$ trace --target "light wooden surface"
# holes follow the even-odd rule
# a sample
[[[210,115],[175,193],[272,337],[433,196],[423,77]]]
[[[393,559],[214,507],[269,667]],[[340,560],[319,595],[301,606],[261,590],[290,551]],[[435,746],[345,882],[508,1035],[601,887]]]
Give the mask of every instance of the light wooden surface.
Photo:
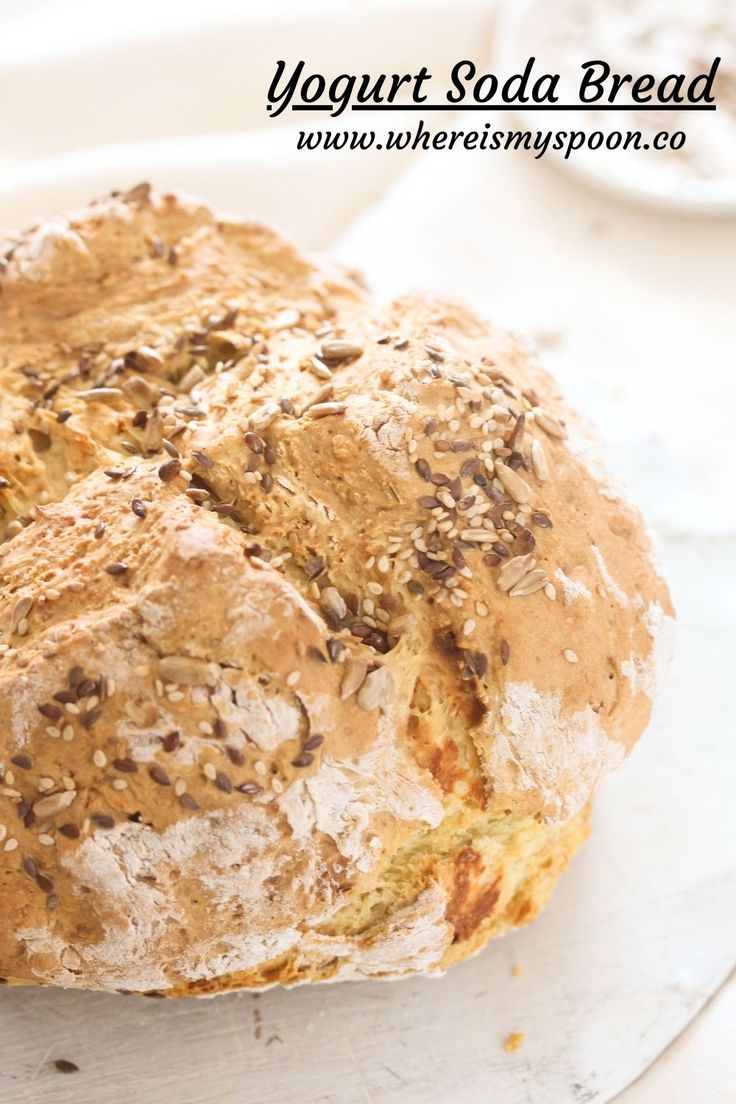
[[[84,199],[96,190],[151,175],[165,187],[183,183],[243,211],[275,220],[309,246],[325,247],[362,268],[385,294],[417,284],[452,292],[538,338],[567,391],[597,420],[615,460],[658,529],[681,620],[675,669],[652,727],[630,761],[609,780],[596,806],[593,835],[538,923],[499,942],[443,979],[356,984],[178,1003],[45,991],[0,991],[0,1102],[12,1104],[399,1104],[731,1104],[735,1079],[733,1052],[736,872],[736,759],[733,718],[736,677],[736,502],[734,495],[733,293],[736,286],[736,224],[688,222],[617,205],[538,163],[510,155],[435,155],[418,161],[341,157],[334,205],[326,202],[324,165],[295,154],[287,131],[158,141],[165,119],[146,129],[137,118],[134,136],[114,119],[108,141],[140,142],[81,152],[46,145],[41,132],[0,179],[0,224]],[[417,11],[360,36],[363,55],[378,58],[390,28],[398,38],[417,22]],[[0,82],[7,91],[34,84],[32,62],[16,65],[13,80],[0,55]],[[76,119],[78,146],[95,146],[94,120]],[[330,46],[349,67],[351,43],[339,28]],[[261,29],[258,49],[278,53],[279,33]],[[514,1030],[527,1034],[515,1055],[503,1051],[503,1039]],[[76,1061],[80,1072],[60,1075],[52,1065],[56,1057]],[[94,71],[113,73],[103,50],[96,55]],[[297,194],[283,183],[288,171],[301,183]],[[424,21],[424,38],[442,40]],[[447,20],[447,42],[460,57]]]

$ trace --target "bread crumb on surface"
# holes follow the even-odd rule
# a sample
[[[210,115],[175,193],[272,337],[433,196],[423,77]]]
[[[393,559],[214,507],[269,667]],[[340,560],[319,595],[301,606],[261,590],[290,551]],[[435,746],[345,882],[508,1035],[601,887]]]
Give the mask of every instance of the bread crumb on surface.
[[[504,1042],[504,1050],[507,1052],[512,1053],[518,1050],[524,1041],[525,1037],[525,1033],[519,1032],[511,1032],[506,1038]]]
[[[511,971],[511,977],[520,977],[523,973],[523,966],[517,963],[512,966]]]

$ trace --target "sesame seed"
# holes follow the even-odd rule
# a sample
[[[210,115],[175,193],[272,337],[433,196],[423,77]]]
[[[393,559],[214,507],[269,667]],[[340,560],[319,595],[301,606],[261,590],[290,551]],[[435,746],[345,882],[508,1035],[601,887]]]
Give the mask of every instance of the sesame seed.
[[[289,687],[293,687],[297,685],[300,680],[301,676],[301,671],[295,670],[290,673],[287,677],[286,682]]]
[[[97,748],[94,752],[92,757],[94,765],[100,768],[104,768],[107,763],[107,758],[104,752]]]
[[[563,656],[568,663],[575,664],[578,662],[578,655],[571,649],[567,648],[563,650]]]
[[[210,762],[207,762],[203,764],[202,770],[205,777],[214,782],[217,776],[217,772],[216,768],[214,764]]]

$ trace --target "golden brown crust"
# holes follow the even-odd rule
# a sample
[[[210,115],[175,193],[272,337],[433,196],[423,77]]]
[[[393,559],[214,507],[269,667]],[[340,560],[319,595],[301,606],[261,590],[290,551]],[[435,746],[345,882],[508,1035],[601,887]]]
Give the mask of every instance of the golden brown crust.
[[[630,749],[648,720],[657,657],[672,611],[638,514],[611,489],[589,451],[587,434],[528,350],[458,305],[413,295],[380,310],[351,277],[305,259],[272,231],[254,223],[219,219],[201,204],[140,188],[10,241],[0,276],[0,605],[0,974],[12,981],[175,993],[442,969],[505,929],[532,918],[585,833],[586,807],[603,771]]]

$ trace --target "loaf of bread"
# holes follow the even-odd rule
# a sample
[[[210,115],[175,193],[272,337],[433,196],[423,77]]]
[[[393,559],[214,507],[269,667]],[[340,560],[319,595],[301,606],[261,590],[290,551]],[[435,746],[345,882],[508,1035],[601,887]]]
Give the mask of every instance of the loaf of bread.
[[[440,972],[538,912],[586,833],[591,798],[605,770],[621,761],[647,724],[660,658],[667,652],[672,610],[640,517],[609,484],[588,432],[526,347],[456,303],[416,295],[378,306],[354,275],[308,258],[260,223],[219,217],[201,203],[140,186],[0,242],[0,975],[4,981],[173,996],[316,981]]]

